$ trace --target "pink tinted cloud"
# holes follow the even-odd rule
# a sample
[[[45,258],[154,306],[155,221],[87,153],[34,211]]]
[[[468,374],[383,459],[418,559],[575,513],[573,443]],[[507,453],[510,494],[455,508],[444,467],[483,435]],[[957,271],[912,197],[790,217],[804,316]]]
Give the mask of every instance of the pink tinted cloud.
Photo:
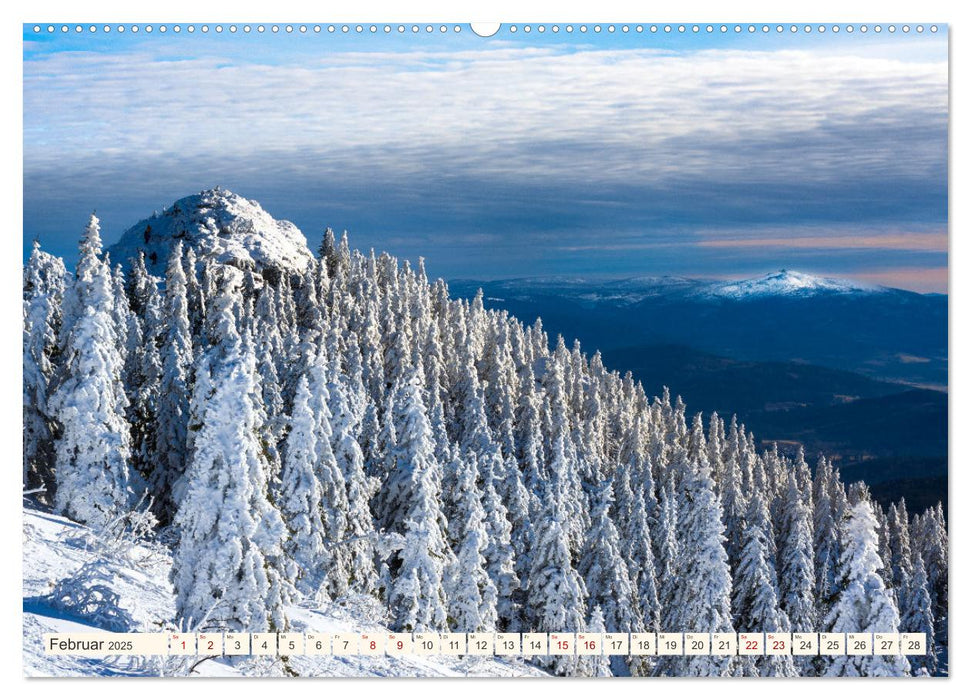
[[[854,273],[853,278],[890,287],[906,289],[919,292],[948,293],[948,267],[929,267],[925,268],[909,267],[907,268],[888,268],[874,271]]]

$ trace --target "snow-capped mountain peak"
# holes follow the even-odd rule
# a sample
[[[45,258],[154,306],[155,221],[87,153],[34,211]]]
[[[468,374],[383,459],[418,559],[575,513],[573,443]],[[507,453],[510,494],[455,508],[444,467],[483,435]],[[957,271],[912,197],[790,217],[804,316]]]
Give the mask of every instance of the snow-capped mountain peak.
[[[700,290],[699,296],[733,299],[778,296],[812,296],[818,294],[831,294],[872,293],[884,291],[882,287],[860,283],[855,281],[817,276],[792,270],[783,269],[759,277],[741,280],[714,283]]]
[[[219,186],[179,200],[164,210],[138,223],[126,231],[118,242],[109,248],[112,260],[124,264],[144,250],[149,271],[157,275],[163,275],[171,248],[181,239],[184,246],[194,248],[198,257],[260,270],[266,267],[303,271],[313,256],[301,231],[289,221],[275,219],[256,203]]]

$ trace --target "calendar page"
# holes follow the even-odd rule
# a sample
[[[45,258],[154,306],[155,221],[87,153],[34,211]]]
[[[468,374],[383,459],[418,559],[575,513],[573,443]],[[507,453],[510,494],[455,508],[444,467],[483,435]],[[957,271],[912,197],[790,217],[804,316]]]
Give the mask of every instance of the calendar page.
[[[929,23],[651,23],[604,23],[42,22],[23,24],[23,674],[32,677],[931,677],[948,675],[948,25]]]

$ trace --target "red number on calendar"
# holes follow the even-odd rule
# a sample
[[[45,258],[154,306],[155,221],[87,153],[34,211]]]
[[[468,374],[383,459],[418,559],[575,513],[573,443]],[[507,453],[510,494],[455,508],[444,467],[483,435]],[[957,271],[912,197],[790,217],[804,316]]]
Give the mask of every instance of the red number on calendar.
[[[595,650],[596,648],[596,642],[592,640],[584,642],[586,650]]]
[[[182,642],[182,649],[185,650],[186,648],[186,644],[184,640]]]
[[[557,644],[557,648],[560,650],[568,650],[569,648],[569,642],[564,640],[565,641],[558,641]]]
[[[212,640],[208,641],[207,649],[211,652],[214,648],[214,644]]]
[[[784,641],[780,640],[777,640],[773,642],[772,649],[775,650],[783,650],[785,649],[785,645]]]
[[[376,648],[376,643],[375,641],[371,641],[369,645],[370,650],[375,650]]]
[[[757,650],[758,648],[758,644],[756,640],[748,640],[747,639],[745,648],[748,650]]]
[[[403,648],[403,642],[401,641],[397,641],[396,646],[396,647],[398,650],[402,650]]]

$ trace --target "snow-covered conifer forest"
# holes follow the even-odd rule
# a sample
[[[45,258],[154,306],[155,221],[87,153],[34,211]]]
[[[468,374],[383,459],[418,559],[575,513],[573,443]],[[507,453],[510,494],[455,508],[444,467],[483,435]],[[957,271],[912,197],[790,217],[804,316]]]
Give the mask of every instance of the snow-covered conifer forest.
[[[675,394],[651,397],[632,379],[605,368],[600,355],[499,311],[484,309],[482,299],[451,299],[445,282],[427,278],[424,265],[357,250],[328,230],[316,256],[294,226],[273,221],[253,203],[218,188],[187,198],[131,230],[111,252],[104,249],[96,216],[84,227],[74,271],[36,245],[23,273],[23,483],[29,508],[48,510],[98,531],[133,522],[140,537],[166,550],[174,609],[170,629],[286,631],[293,608],[372,599],[389,628],[404,631],[765,631],[926,632],[935,652],[923,657],[611,657],[609,666],[580,657],[550,657],[534,663],[559,675],[933,675],[947,672],[947,530],[942,507],[912,514],[903,501],[884,510],[861,483],[845,485],[833,465],[756,449],[756,438],[730,416],[693,414]]]

